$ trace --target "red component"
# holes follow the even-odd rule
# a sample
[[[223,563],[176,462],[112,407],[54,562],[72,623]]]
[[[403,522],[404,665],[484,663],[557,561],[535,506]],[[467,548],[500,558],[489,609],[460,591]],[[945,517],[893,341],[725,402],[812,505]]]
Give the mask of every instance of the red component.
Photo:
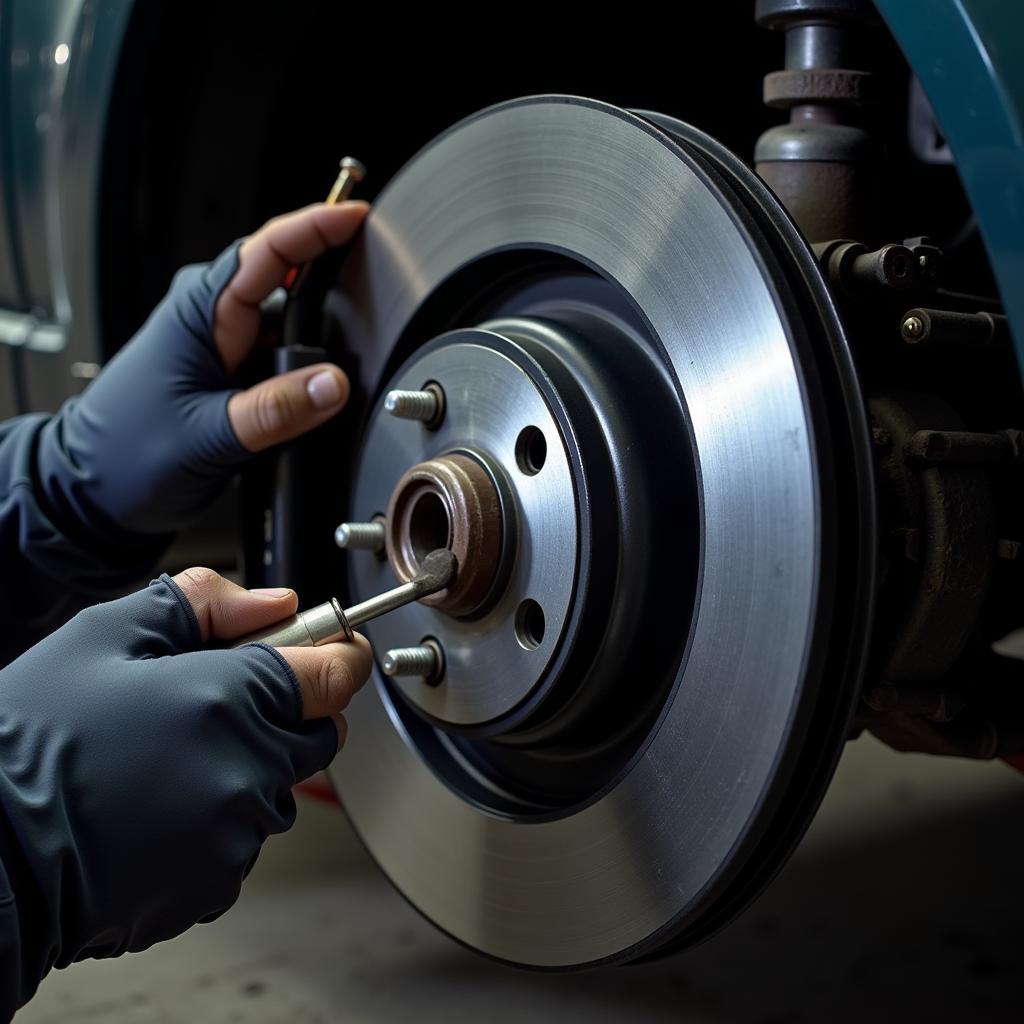
[[[1004,761],[1012,767],[1020,771],[1024,772],[1024,754],[1019,755],[1015,755],[1003,758]]]
[[[340,804],[326,773],[320,772],[295,786],[296,791],[323,802],[339,806]]]
[[[287,273],[284,280],[284,287],[286,291],[290,291],[297,276],[300,268],[294,265]]]

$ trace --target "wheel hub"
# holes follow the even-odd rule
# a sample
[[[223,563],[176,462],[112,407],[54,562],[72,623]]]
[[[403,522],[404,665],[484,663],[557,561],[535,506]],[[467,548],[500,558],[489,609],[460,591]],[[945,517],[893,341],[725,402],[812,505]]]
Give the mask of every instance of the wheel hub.
[[[452,451],[416,465],[404,473],[395,488],[388,506],[387,553],[396,575],[407,583],[418,574],[422,558],[435,548],[449,548],[456,556],[462,571],[450,586],[420,602],[452,615],[464,616],[477,611],[491,592],[501,563],[502,542],[509,532],[496,486],[481,459],[458,451]]]

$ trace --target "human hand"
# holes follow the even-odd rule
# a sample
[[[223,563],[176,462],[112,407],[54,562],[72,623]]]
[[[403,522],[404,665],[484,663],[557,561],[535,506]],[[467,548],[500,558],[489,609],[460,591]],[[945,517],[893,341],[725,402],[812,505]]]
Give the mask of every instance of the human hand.
[[[336,365],[323,363],[282,374],[241,392],[232,388],[232,378],[257,341],[260,329],[260,303],[283,283],[290,269],[350,240],[367,214],[367,203],[349,202],[331,206],[320,203],[272,220],[253,235],[222,253],[212,264],[184,268],[147,322],[80,397],[68,403],[46,428],[39,450],[39,475],[52,508],[101,533],[164,534],[180,529],[204,509],[239,465],[254,452],[291,439],[323,423],[342,409],[349,393],[348,379]]]
[[[344,738],[343,709],[368,676],[372,659],[367,641],[276,651],[263,645],[210,649],[294,613],[297,600],[292,591],[248,592],[204,568],[161,579],[131,596],[88,608],[0,672],[0,884],[5,867],[15,898],[0,909],[17,917],[22,962],[19,1003],[26,1001],[50,966],[141,949],[218,915],[232,904],[267,835],[288,829],[295,818],[292,785],[326,766]]]

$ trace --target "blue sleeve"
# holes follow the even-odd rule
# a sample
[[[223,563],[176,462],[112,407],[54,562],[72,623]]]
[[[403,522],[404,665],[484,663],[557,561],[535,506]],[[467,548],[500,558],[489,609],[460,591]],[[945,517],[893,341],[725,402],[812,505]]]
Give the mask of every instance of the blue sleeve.
[[[170,291],[145,324],[80,397],[70,399],[55,416],[27,416],[0,425],[0,622],[0,665],[5,664],[85,605],[123,592],[144,579],[175,532],[201,514],[248,455],[230,426],[226,405],[233,389],[212,338],[215,303],[238,267],[237,243],[211,264],[185,267],[176,277]]]
[[[0,622],[0,668],[87,604],[124,592],[144,578],[170,539],[170,535],[134,536],[109,524],[98,513],[86,521],[50,504],[38,477],[39,447],[60,443],[60,417],[32,415],[0,423]]]
[[[232,905],[267,836],[291,827],[295,813],[292,785],[327,765],[337,750],[337,732],[331,720],[304,721],[301,692],[293,673],[277,651],[263,645],[204,651],[193,611],[179,588],[166,575],[138,593],[87,608],[0,672],[0,1022],[28,1000],[50,968],[142,949],[219,915]]]

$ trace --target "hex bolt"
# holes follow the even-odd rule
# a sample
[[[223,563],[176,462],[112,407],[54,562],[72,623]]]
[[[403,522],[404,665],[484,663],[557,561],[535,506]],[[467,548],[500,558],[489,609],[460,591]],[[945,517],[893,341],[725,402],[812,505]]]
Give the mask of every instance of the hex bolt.
[[[334,535],[335,542],[338,547],[349,550],[365,550],[377,553],[384,549],[386,540],[386,528],[383,518],[377,518],[367,523],[346,522],[341,524],[336,528]]]
[[[386,396],[384,406],[386,412],[398,418],[420,421],[430,428],[434,428],[440,424],[444,414],[444,393],[437,384],[428,384],[420,391],[392,390]]]
[[[428,639],[416,647],[389,649],[382,657],[382,671],[389,677],[420,677],[428,685],[435,685],[440,681],[444,667],[444,658],[439,644],[432,639]]]

